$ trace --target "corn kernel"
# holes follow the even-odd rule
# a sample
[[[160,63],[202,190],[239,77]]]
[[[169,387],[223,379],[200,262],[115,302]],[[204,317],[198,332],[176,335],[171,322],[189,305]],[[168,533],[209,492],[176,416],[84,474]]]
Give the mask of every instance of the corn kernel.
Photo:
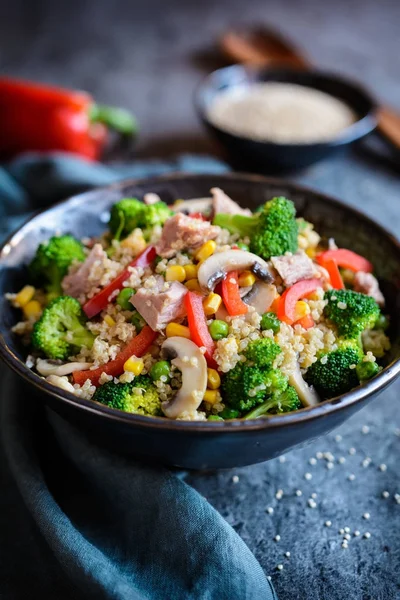
[[[202,261],[208,258],[214,253],[216,248],[216,244],[214,240],[209,240],[203,244],[195,254],[195,259],[199,261]]]
[[[176,336],[185,338],[190,339],[190,332],[189,328],[180,324],[171,322],[167,325],[166,330],[166,334],[167,338]]]
[[[203,400],[208,403],[213,405],[217,403],[219,399],[219,394],[217,390],[207,389],[204,394]]]
[[[33,297],[35,292],[35,288],[33,286],[27,285],[25,285],[16,296],[14,300],[14,304],[17,306],[22,308],[31,301]]]
[[[132,373],[136,376],[140,375],[142,372],[144,368],[144,363],[142,359],[137,357],[133,355],[124,363],[124,371],[127,371]]]
[[[140,229],[135,229],[134,231],[121,241],[121,247],[126,248],[130,248],[134,253],[136,255],[143,251],[147,245],[142,232]]]
[[[215,390],[219,388],[221,383],[221,381],[220,377],[218,373],[215,369],[209,368],[207,370],[207,387],[211,390]]]
[[[186,275],[185,271],[183,267],[179,265],[172,265],[174,266],[170,266],[166,269],[165,276],[166,281],[175,281],[182,282],[186,279]]]
[[[197,279],[189,279],[185,284],[185,285],[189,290],[194,291],[201,292],[201,288],[199,283]]]
[[[297,301],[295,306],[294,321],[296,321],[302,318],[310,313],[310,306],[305,302],[301,300]]]
[[[221,296],[217,294],[212,292],[204,299],[203,304],[204,311],[207,316],[209,316],[215,314],[221,306],[222,300]]]
[[[256,279],[255,275],[251,272],[246,270],[239,274],[238,281],[240,287],[246,287],[251,286],[255,283]]]
[[[193,264],[186,264],[188,265],[184,265],[185,277],[186,280],[195,279],[197,276],[198,266]]]
[[[42,311],[42,307],[40,303],[36,300],[30,300],[23,308],[23,312],[26,318],[35,317],[39,317]]]
[[[115,321],[111,316],[107,314],[104,318],[105,323],[110,327],[113,327],[116,323]]]
[[[311,247],[310,247],[305,250],[305,251],[309,258],[314,259],[317,253],[315,248]]]

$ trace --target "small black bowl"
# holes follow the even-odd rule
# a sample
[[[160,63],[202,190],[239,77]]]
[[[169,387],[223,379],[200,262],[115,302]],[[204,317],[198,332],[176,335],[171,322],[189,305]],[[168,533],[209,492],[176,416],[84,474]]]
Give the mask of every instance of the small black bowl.
[[[216,137],[222,145],[236,168],[265,173],[278,172],[302,168],[310,165],[354,143],[373,131],[377,124],[375,103],[363,87],[334,74],[316,71],[306,71],[254,68],[236,65],[213,71],[199,86],[195,94],[195,104],[203,122],[212,135]],[[320,90],[345,102],[358,115],[358,120],[346,129],[334,140],[320,143],[298,144],[282,144],[264,141],[259,141],[237,135],[216,126],[208,117],[208,110],[217,95],[221,92],[230,88],[247,87],[254,83],[271,81],[296,84]]]
[[[236,467],[264,461],[324,434],[343,423],[347,418],[379,394],[400,372],[400,244],[386,231],[363,214],[321,193],[290,183],[254,175],[227,174],[223,175],[185,175],[178,174],[152,179],[123,182],[73,197],[35,216],[10,237],[0,251],[0,357],[32,387],[26,391],[26,402],[30,401],[29,395],[35,388],[40,399],[81,429],[97,443],[126,454],[145,457],[164,464],[196,469]],[[259,420],[218,422],[174,421],[163,418],[153,418],[116,411],[89,400],[80,399],[49,384],[25,365],[27,350],[10,328],[19,320],[19,314],[4,297],[5,292],[17,292],[26,282],[26,265],[32,257],[39,243],[57,232],[74,234],[78,238],[97,235],[104,231],[111,205],[123,197],[141,197],[148,192],[156,192],[167,204],[178,198],[206,197],[211,187],[219,187],[242,205],[253,209],[274,196],[284,195],[295,202],[299,215],[313,222],[318,232],[327,237],[334,237],[340,246],[351,248],[372,260],[388,303],[387,310],[391,316],[392,347],[385,367],[380,374],[365,384],[344,395],[295,412]]]

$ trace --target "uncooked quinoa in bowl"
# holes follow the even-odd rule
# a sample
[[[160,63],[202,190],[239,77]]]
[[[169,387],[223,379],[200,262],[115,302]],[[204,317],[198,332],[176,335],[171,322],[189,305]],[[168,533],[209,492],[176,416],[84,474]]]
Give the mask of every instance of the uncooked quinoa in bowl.
[[[40,244],[29,266],[27,282],[18,293],[6,294],[13,306],[21,310],[21,319],[12,329],[28,347],[26,364],[51,384],[75,395],[124,412],[182,420],[219,420],[263,418],[300,409],[347,392],[380,373],[382,360],[390,345],[384,299],[370,261],[348,248],[337,248],[334,239],[322,239],[311,223],[296,217],[295,205],[285,197],[274,197],[256,210],[243,209],[220,188],[211,188],[210,197],[176,201],[168,207],[156,194],[146,193],[143,202],[132,197],[120,200],[112,206],[108,228],[99,238],[74,239],[73,233],[54,236]]]

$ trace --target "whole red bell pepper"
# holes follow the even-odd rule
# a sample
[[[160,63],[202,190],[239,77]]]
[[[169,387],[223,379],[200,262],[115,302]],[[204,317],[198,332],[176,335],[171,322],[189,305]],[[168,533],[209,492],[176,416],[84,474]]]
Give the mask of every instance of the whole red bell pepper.
[[[145,267],[151,264],[156,256],[155,246],[149,245],[111,282],[98,293],[86,302],[83,306],[83,310],[89,319],[95,316],[103,310],[110,301],[110,296],[118,290],[119,292],[123,287],[123,282],[127,280],[131,274],[129,268],[130,267]]]
[[[133,338],[117,356],[115,359],[93,370],[76,371],[72,374],[74,382],[82,386],[88,378],[91,380],[92,385],[98,386],[102,373],[116,377],[122,374],[125,362],[133,355],[137,357],[143,356],[159,333],[153,331],[147,324],[137,336]]]
[[[90,160],[99,159],[108,137],[108,128],[117,130],[120,134],[132,135],[136,126],[133,116],[121,109],[96,105],[92,97],[85,92],[64,89],[26,81],[2,77],[0,81],[0,155],[6,159],[19,153],[29,151],[61,151],[74,153]]]

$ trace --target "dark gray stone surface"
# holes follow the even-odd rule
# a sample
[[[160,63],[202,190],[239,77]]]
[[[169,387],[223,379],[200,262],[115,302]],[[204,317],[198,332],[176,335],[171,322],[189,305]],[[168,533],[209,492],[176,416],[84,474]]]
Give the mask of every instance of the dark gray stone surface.
[[[285,30],[319,65],[363,80],[382,101],[400,103],[399,57],[400,3],[395,0],[323,3],[319,0],[284,1],[240,0],[188,2],[153,0],[138,3],[125,0],[73,0],[69,2],[3,0],[0,5],[0,72],[39,79],[90,90],[100,101],[123,104],[135,111],[143,128],[137,150],[143,156],[186,150],[203,151],[212,149],[196,118],[191,99],[195,85],[206,71],[218,66],[216,59],[206,54],[218,34],[232,22],[268,22]],[[227,518],[257,556],[265,570],[272,575],[280,600],[393,600],[400,597],[400,506],[393,496],[400,493],[399,383],[344,425],[342,430],[287,456],[285,462],[275,461],[230,472],[191,475],[188,480]],[[360,153],[324,162],[297,176],[298,180],[335,195],[360,208],[398,235],[400,231],[400,185],[398,165],[373,160]],[[307,461],[318,452],[330,452],[335,456],[333,469],[327,469],[325,459],[312,466]],[[348,550],[341,547],[340,528],[351,528]],[[307,506],[312,493],[317,493],[315,509]],[[276,490],[283,489],[282,500],[275,499]],[[367,455],[372,459],[368,467],[361,464]],[[368,434],[360,432],[363,425],[371,427]],[[370,540],[361,537],[367,530],[372,534]],[[382,462],[388,466],[386,472],[378,469]],[[303,479],[306,472],[312,473],[312,480]],[[342,441],[335,442],[336,433],[343,435]],[[239,483],[232,482],[232,475],[239,475]],[[282,537],[278,543],[272,540],[277,533]],[[275,569],[278,564],[285,565],[281,573]],[[382,498],[382,491],[389,491],[389,498]],[[266,512],[267,506],[274,509],[272,516]],[[350,447],[357,449],[353,456],[348,453]],[[325,520],[333,522],[331,527],[324,527]],[[357,528],[362,534],[357,538],[353,534]],[[302,490],[302,496],[295,496],[296,489]],[[368,511],[369,521],[361,516]]]

